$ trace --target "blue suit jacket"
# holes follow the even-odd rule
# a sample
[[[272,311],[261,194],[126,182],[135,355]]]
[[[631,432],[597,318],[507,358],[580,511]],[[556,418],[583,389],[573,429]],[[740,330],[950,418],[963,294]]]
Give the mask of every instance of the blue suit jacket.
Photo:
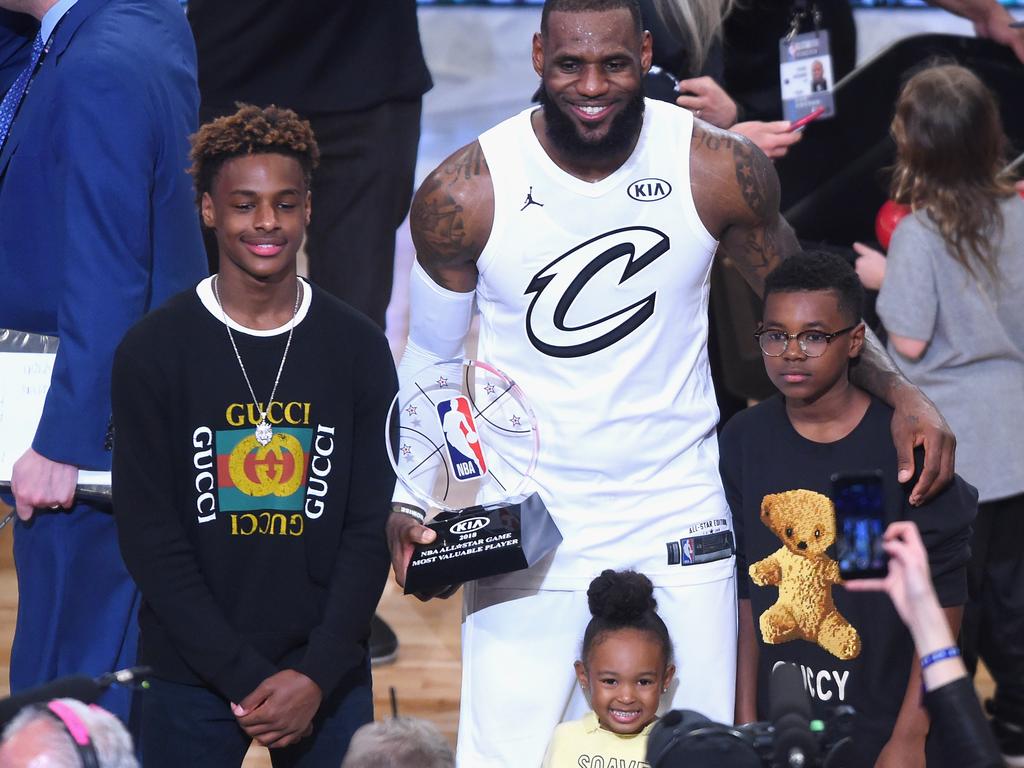
[[[33,17],[0,8],[0,94],[4,94],[27,63],[31,52],[31,40],[40,26]]]
[[[0,156],[0,326],[56,335],[61,338],[51,385],[33,447],[47,458],[89,469],[110,469],[110,453],[104,444],[110,416],[110,377],[113,352],[126,330],[146,312],[207,274],[188,167],[188,137],[196,128],[198,101],[194,42],[177,0],[79,0],[58,25],[51,48],[33,79]],[[0,75],[11,73],[5,62],[18,61],[17,40],[27,47],[39,24],[24,33],[24,20],[0,14]]]

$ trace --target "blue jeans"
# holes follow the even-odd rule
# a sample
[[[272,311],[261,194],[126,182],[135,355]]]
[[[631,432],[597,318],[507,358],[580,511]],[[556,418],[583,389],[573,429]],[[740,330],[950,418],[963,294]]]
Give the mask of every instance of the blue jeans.
[[[145,768],[227,768],[240,765],[252,741],[238,725],[227,700],[207,687],[151,679],[149,688],[141,694],[141,747],[142,763]],[[344,677],[334,692],[323,701],[313,721],[313,734],[292,746],[269,750],[274,768],[316,768],[340,766],[353,734],[360,726],[373,720],[372,684],[368,662]]]

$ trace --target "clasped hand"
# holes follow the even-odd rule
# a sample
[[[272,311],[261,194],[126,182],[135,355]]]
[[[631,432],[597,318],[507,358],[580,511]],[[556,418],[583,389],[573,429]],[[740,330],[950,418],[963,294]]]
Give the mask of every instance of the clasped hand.
[[[312,720],[318,710],[322,700],[322,692],[318,685],[306,675],[291,669],[285,669],[265,679],[257,688],[238,704],[232,703],[231,709],[243,731],[262,745],[269,748],[279,748],[289,746],[312,734]]]

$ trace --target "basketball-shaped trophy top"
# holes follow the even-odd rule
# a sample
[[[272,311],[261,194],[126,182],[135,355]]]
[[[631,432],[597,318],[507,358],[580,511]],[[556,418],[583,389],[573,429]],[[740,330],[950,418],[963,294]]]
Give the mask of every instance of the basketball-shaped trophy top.
[[[407,490],[425,506],[447,511],[521,501],[533,490],[531,480],[539,449],[539,435],[535,416],[524,394],[511,378],[493,366],[479,360],[456,359],[439,362],[420,371],[397,394],[390,409],[388,424],[388,451],[397,476]]]

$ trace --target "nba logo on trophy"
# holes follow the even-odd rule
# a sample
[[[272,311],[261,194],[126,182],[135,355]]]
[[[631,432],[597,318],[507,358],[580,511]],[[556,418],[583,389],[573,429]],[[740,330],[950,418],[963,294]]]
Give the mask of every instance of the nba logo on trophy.
[[[458,481],[468,481],[482,477],[488,472],[475,422],[471,412],[469,400],[464,396],[458,396],[447,400],[439,402],[436,407],[447,448],[448,454],[454,477]]]

